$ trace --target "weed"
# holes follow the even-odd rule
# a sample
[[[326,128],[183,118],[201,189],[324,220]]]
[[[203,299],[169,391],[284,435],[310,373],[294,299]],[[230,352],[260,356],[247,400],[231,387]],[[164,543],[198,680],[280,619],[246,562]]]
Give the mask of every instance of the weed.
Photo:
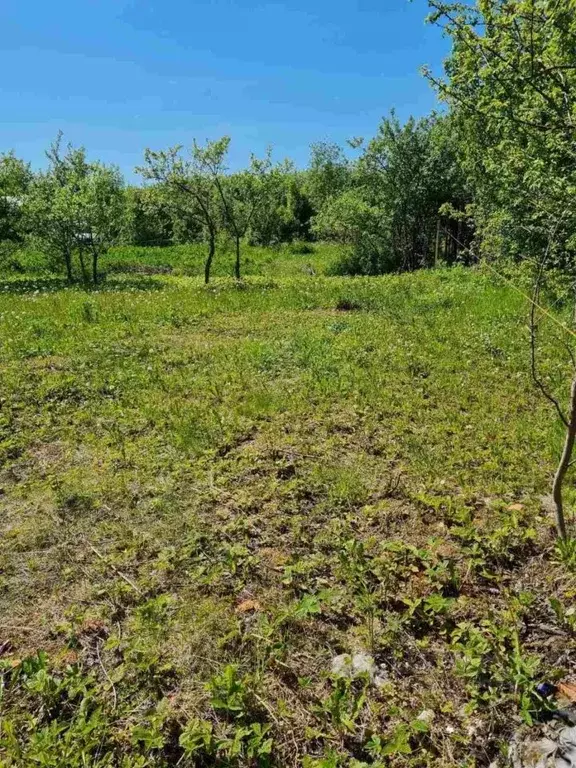
[[[241,290],[226,276],[232,272],[229,255],[215,261],[214,281],[207,288],[201,283],[202,247],[117,248],[104,259],[108,277],[97,291],[65,287],[51,276],[9,275],[0,292],[0,479],[2,580],[0,585],[2,706],[0,762],[13,766],[51,765],[140,768],[182,765],[343,767],[472,766],[471,739],[482,742],[483,755],[496,755],[517,714],[530,723],[546,706],[535,693],[537,680],[562,676],[557,660],[576,647],[571,606],[575,544],[569,541],[553,549],[540,502],[561,437],[527,378],[521,299],[474,270],[452,269],[353,280],[325,275],[338,249],[319,243],[305,260],[287,249],[246,249],[247,271]],[[334,655],[370,653],[382,679],[339,679],[330,674]],[[560,381],[566,371],[543,327],[541,363],[549,376]],[[422,711],[434,711],[435,721],[419,720]]]
[[[568,538],[566,539],[559,539],[555,544],[554,556],[557,562],[564,564],[571,572],[576,572],[576,539],[572,538]]]

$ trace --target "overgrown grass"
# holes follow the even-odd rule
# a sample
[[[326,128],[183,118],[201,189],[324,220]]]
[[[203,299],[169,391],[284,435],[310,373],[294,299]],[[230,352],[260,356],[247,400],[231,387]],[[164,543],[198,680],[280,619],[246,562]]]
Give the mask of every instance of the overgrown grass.
[[[325,243],[295,243],[290,245],[283,245],[273,249],[244,245],[242,253],[242,271],[245,276],[258,276],[294,277],[320,274],[324,274],[339,257],[341,248]],[[125,271],[127,267],[135,271],[147,266],[158,268],[170,269],[173,274],[189,276],[203,276],[207,248],[205,244],[193,244],[160,248],[140,248],[128,246],[114,248],[103,262],[103,269],[114,271]],[[231,244],[220,243],[213,265],[213,275],[221,277],[234,275],[234,265],[235,255]]]
[[[458,269],[368,280],[303,276],[294,265],[311,256],[268,254],[270,270],[239,284],[222,277],[206,289],[197,277],[111,274],[100,290],[88,292],[31,279],[3,281],[0,296],[0,446],[2,715],[0,755],[5,765],[94,766],[397,766],[486,766],[496,758],[517,720],[530,721],[544,705],[534,692],[537,679],[561,676],[575,644],[569,608],[573,590],[568,559],[552,547],[551,522],[542,505],[561,435],[549,409],[534,392],[529,379],[526,311],[521,298],[479,272]],[[369,653],[377,668],[342,678],[333,671],[332,658],[343,653]],[[566,372],[552,339],[543,339],[544,374],[561,383]],[[141,260],[139,254],[123,252],[109,258]],[[158,265],[161,255],[153,250],[143,260]],[[190,249],[177,267],[186,273]]]
[[[116,246],[100,261],[100,271],[105,274],[170,274],[178,276],[203,276],[207,247],[204,243],[162,247]],[[290,277],[321,275],[327,273],[340,257],[342,248],[328,243],[296,243],[279,246],[273,249],[244,245],[242,251],[242,271],[245,276],[263,276]],[[54,275],[54,269],[42,254],[29,250],[21,250],[0,261],[0,280],[2,275],[9,277],[16,275],[29,276]],[[233,277],[235,256],[231,243],[221,242],[218,247],[212,270],[214,277]]]

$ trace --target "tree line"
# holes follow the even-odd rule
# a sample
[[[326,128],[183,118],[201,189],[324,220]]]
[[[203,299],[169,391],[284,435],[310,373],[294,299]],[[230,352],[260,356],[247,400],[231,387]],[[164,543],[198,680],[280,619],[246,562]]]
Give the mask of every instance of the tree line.
[[[453,44],[442,75],[424,71],[446,107],[442,113],[402,122],[392,113],[382,120],[373,139],[352,138],[345,148],[324,142],[312,145],[308,167],[298,170],[291,161],[273,162],[271,153],[252,158],[246,168],[231,173],[227,165],[230,137],[159,151],[146,150],[139,172],[143,185],[126,185],[117,168],[88,160],[84,149],[64,146],[60,135],[47,152],[47,168],[37,172],[11,153],[0,155],[0,258],[9,259],[14,249],[30,243],[54,266],[61,268],[69,278],[97,282],[99,258],[112,244],[161,245],[194,242],[206,243],[205,281],[223,240],[234,243],[234,276],[241,278],[243,242],[271,246],[296,240],[327,239],[343,244],[343,256],[338,268],[344,274],[380,274],[496,255],[518,261],[546,252],[556,265],[571,266],[576,245],[576,144],[575,139],[576,5],[555,0],[477,0],[467,3],[430,0],[430,23],[441,25]]]
[[[298,240],[329,239],[348,247],[340,267],[342,272],[373,274],[432,265],[439,256],[453,261],[458,255],[444,235],[441,253],[438,226],[445,232],[450,220],[439,212],[443,203],[461,207],[466,199],[448,118],[437,116],[400,123],[394,114],[383,120],[376,137],[365,144],[359,139],[350,140],[347,151],[336,145],[321,142],[312,146],[308,168],[299,170],[288,160],[273,162],[270,150],[261,159],[253,155],[245,169],[231,173],[226,163],[231,140],[228,136],[202,145],[195,141],[188,150],[176,146],[163,151],[145,150],[143,164],[136,169],[145,183],[140,186],[126,186],[117,168],[88,160],[84,148],[64,147],[60,135],[47,152],[47,169],[34,173],[28,164],[9,153],[0,157],[0,237],[5,255],[27,243],[41,251],[53,266],[60,266],[71,281],[77,273],[83,280],[98,282],[98,259],[113,243],[147,246],[202,242],[206,244],[205,281],[209,282],[212,264],[222,240],[231,241],[235,250],[234,276],[242,277],[242,243],[271,246]]]

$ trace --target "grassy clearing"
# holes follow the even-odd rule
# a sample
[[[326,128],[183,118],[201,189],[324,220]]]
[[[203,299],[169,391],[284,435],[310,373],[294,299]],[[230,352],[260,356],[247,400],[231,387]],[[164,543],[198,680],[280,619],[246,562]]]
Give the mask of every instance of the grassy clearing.
[[[207,249],[204,243],[162,247],[116,246],[100,261],[101,272],[113,274],[170,274],[178,276],[203,276]],[[327,243],[296,242],[292,244],[283,244],[274,249],[243,245],[242,270],[244,275],[298,277],[324,274],[332,268],[341,254],[341,248]],[[46,258],[37,252],[23,250],[13,255],[4,267],[27,276],[41,276],[47,272]],[[211,273],[216,277],[233,277],[235,256],[232,243],[220,242]],[[0,262],[0,276],[3,266]],[[52,276],[48,265],[48,274]]]
[[[302,257],[292,255],[280,269],[281,277],[259,276],[239,285],[222,278],[206,289],[197,277],[115,275],[99,291],[50,290],[50,281],[7,280],[0,295],[0,557],[0,635],[4,679],[0,757],[4,765],[91,766],[393,766],[483,766],[496,758],[508,733],[543,706],[534,693],[534,681],[563,675],[574,655],[573,575],[557,558],[543,501],[561,433],[529,382],[527,332],[521,299],[476,271],[452,270],[376,279],[297,277]],[[371,653],[379,669],[342,678],[331,671],[335,655]],[[543,352],[547,375],[563,380],[564,371],[550,339]]]
[[[244,276],[274,276],[297,277],[326,274],[340,256],[341,248],[327,243],[316,243],[296,242],[292,244],[283,244],[275,248],[267,248],[244,245],[242,253],[242,271]],[[190,276],[203,276],[207,249],[205,243],[164,248],[141,248],[126,246],[113,249],[103,263],[104,268],[125,273],[127,267],[137,271],[147,266],[168,269],[172,274]],[[218,248],[213,267],[213,275],[222,277],[233,276],[235,255],[231,243],[222,243]]]

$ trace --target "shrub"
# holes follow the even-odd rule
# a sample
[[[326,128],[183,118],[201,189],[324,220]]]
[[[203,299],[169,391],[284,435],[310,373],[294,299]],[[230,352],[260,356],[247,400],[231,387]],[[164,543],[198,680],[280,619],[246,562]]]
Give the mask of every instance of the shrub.
[[[315,253],[315,248],[311,243],[304,241],[299,240],[289,244],[288,249],[291,254],[300,255],[309,255]]]

